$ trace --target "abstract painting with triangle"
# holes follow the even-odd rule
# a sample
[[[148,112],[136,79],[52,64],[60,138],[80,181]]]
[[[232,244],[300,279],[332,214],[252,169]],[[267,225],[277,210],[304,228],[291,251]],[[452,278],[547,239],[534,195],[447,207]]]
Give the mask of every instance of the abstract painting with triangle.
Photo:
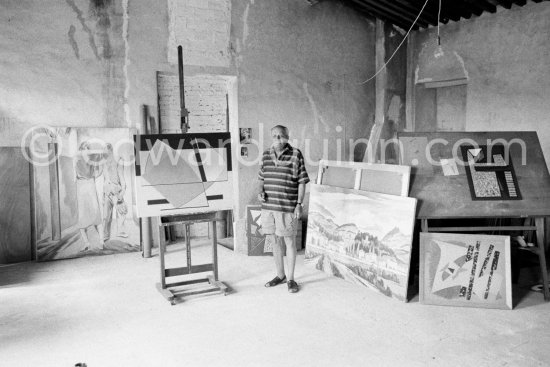
[[[231,145],[229,133],[196,133],[187,134],[135,135],[136,153],[136,194],[137,212],[139,217],[190,214],[232,209],[233,205],[232,192],[232,178]]]
[[[420,233],[420,302],[425,304],[512,309],[510,237],[506,236],[467,234],[437,233]]]

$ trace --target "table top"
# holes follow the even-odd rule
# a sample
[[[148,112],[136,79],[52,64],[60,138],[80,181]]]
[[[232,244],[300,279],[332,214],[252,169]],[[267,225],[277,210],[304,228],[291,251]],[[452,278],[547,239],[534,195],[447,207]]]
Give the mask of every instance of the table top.
[[[512,132],[435,132],[399,133],[398,138],[402,164],[411,165],[411,180],[409,196],[418,199],[417,210],[417,219],[468,218],[481,218],[550,216],[550,177],[537,134],[532,131],[514,131]],[[432,163],[455,156],[462,157],[460,146],[474,144],[487,145],[499,143],[509,147],[510,157],[517,179],[518,185],[523,200],[472,200],[465,166],[458,164],[458,176],[444,176],[442,167]]]

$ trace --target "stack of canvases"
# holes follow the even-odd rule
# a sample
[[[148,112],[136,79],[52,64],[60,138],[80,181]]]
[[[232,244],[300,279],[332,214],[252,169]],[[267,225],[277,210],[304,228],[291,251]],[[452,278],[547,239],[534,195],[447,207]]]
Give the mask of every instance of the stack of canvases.
[[[22,137],[12,131],[2,131],[3,135],[10,136],[14,146],[1,148],[0,153],[0,166],[2,170],[2,197],[6,205],[0,205],[3,219],[0,223],[0,230],[3,234],[0,243],[0,263],[11,263],[35,259],[39,261],[128,252],[139,250],[139,221],[133,213],[133,145],[131,139],[131,128],[100,128],[38,127],[29,131]]]
[[[387,296],[405,301],[409,298],[407,293],[416,206],[416,199],[407,197],[411,167],[407,166],[361,163],[320,161],[317,184],[312,185],[310,195],[305,258],[307,264],[314,264],[316,268],[379,292]]]

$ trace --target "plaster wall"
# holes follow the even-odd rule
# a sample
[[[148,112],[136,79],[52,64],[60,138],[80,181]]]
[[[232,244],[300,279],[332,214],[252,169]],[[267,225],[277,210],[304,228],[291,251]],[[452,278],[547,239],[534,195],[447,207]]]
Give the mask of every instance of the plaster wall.
[[[11,132],[2,136],[2,145],[11,144],[29,127],[41,124],[56,126],[93,126],[116,127],[127,126],[124,115],[125,87],[124,63],[126,54],[123,36],[124,30],[124,0],[104,0],[100,1],[78,0],[48,1],[31,0],[21,1],[9,0],[0,2],[0,121],[2,129]]]
[[[550,2],[537,3],[529,2],[523,7],[514,6],[509,10],[499,7],[496,14],[484,14],[479,17],[441,26],[441,41],[445,53],[456,53],[463,62],[463,67],[468,76],[465,118],[465,131],[476,131],[537,130],[548,165],[550,154],[550,105],[548,96],[550,91]],[[420,55],[436,43],[436,29],[425,30],[415,34],[414,69],[427,63]],[[415,127],[422,126],[423,121],[415,121]]]
[[[374,119],[374,82],[360,84],[374,73],[374,23],[336,1],[327,1],[311,6],[305,1],[234,0],[230,1],[187,1],[191,7],[200,8],[191,21],[177,24],[170,16],[168,1],[126,0],[66,0],[53,2],[7,0],[0,3],[0,126],[2,130],[0,145],[13,145],[26,129],[35,125],[106,127],[140,127],[142,120],[141,105],[157,106],[156,71],[177,73],[177,66],[169,57],[170,31],[175,29],[186,37],[186,48],[204,39],[204,28],[219,30],[212,44],[227,62],[212,62],[212,50],[198,48],[185,66],[185,77],[220,76],[228,80],[231,133],[237,138],[238,127],[251,127],[257,144],[249,146],[248,157],[234,165],[238,179],[236,220],[243,224],[246,204],[257,203],[251,186],[256,180],[259,152],[269,144],[269,128],[276,124],[288,125],[295,143],[305,155],[310,176],[315,179],[318,159],[362,159],[365,144],[351,145],[349,139],[367,139]],[[219,41],[228,28],[231,35],[224,50]],[[213,13],[205,9],[206,4],[231,10]],[[234,151],[241,151],[236,143]]]
[[[241,157],[239,164],[239,210],[236,214],[237,224],[237,246],[245,244],[244,227],[246,204],[258,204],[254,188],[257,181],[258,164],[262,151],[271,144],[270,127],[281,123],[289,128],[291,144],[298,147],[304,155],[310,178],[314,181],[317,174],[317,163],[320,158],[362,160],[365,148],[364,144],[350,150],[349,139],[367,139],[374,119],[374,82],[360,84],[374,73],[375,53],[375,24],[338,2],[326,1],[310,7],[306,1],[283,1],[251,0],[232,2],[232,18],[231,49],[238,80],[239,127],[252,127],[253,144],[247,145],[249,157]]]

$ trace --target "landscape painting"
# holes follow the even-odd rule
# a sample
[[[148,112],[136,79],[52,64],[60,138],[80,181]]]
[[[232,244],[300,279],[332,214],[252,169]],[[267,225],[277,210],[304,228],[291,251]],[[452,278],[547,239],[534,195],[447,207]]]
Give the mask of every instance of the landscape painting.
[[[305,257],[307,264],[312,264],[318,269],[333,275],[367,287],[385,295],[403,301],[407,301],[407,292],[416,205],[416,199],[391,195],[319,185],[311,185]]]
[[[138,251],[140,241],[138,217],[133,214],[133,147],[129,128],[72,128],[35,129],[30,150],[32,159],[34,207],[34,224],[36,236],[36,256],[39,261]]]
[[[231,153],[231,138],[229,133],[203,133],[199,134],[176,134],[138,135],[134,137],[136,145],[136,194],[137,212],[140,217],[150,217],[168,215],[183,215],[233,209],[233,183]]]
[[[511,278],[510,236],[440,233],[420,233],[420,302],[425,304],[512,309]]]

